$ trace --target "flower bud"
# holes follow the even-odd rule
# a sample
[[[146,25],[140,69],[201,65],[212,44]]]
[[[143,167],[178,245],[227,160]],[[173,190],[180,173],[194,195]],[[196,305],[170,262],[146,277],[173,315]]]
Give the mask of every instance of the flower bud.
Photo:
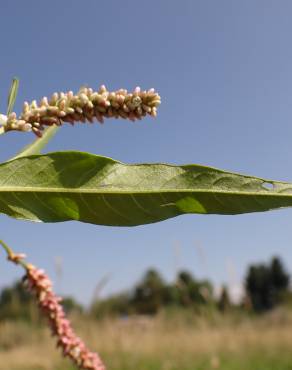
[[[0,127],[2,125],[6,125],[7,121],[7,116],[2,114],[0,114]]]
[[[41,100],[41,101],[40,105],[43,106],[48,106],[49,105],[47,97],[43,97]]]
[[[52,105],[55,105],[59,97],[59,95],[56,91],[52,96],[49,102],[51,106]]]
[[[25,113],[29,111],[29,106],[28,102],[25,101],[23,104],[23,113]]]

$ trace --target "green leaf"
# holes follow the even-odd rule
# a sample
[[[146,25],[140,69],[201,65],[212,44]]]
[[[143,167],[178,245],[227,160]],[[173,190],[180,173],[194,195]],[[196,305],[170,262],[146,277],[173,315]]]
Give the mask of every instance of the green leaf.
[[[212,214],[235,214],[265,211],[278,208],[292,206],[292,183],[278,182],[223,171],[198,165],[189,165],[179,166],[164,164],[146,164],[128,165],[109,158],[78,152],[56,152],[48,154],[20,158],[0,165],[0,212],[16,218],[36,221],[55,222],[73,220],[103,225],[132,226],[156,222],[187,213]]]
[[[13,110],[13,109],[17,95],[19,84],[19,80],[16,78],[14,78],[11,85],[8,97],[7,108],[7,115],[9,115]]]
[[[57,126],[51,126],[45,130],[42,137],[41,138],[37,138],[30,144],[26,146],[14,157],[10,160],[37,154],[40,154],[42,150],[54,136],[58,130],[60,128]]]

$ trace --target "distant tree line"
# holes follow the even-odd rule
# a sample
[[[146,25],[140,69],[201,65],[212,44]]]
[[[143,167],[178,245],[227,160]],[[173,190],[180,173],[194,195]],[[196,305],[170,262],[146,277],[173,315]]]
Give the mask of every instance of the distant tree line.
[[[172,284],[167,284],[159,273],[155,269],[150,269],[145,274],[141,281],[136,285],[132,291],[110,297],[101,301],[95,302],[91,308],[91,312],[98,317],[107,314],[121,315],[140,314],[154,315],[162,308],[168,306],[187,307],[198,308],[203,305],[214,304],[213,291],[212,284],[207,280],[197,280],[188,271],[183,271],[178,274],[176,281]]]
[[[292,301],[292,294],[290,290],[290,277],[279,257],[274,257],[269,263],[250,265],[247,270],[246,276],[244,282],[245,296],[239,305],[233,304],[227,287],[223,286],[219,297],[215,297],[214,293],[214,289],[210,281],[195,279],[193,275],[187,271],[181,271],[177,276],[175,282],[171,284],[167,284],[156,270],[150,269],[132,291],[118,295],[114,295],[104,300],[95,302],[91,307],[91,311],[95,317],[99,317],[106,314],[116,315],[146,314],[151,315],[156,314],[160,309],[168,307],[189,308],[198,312],[202,309],[210,307],[225,312],[234,308],[239,308],[251,311],[262,312],[272,309],[282,303]]]
[[[190,309],[196,312],[210,308],[226,312],[235,308],[258,312],[264,312],[286,302],[292,301],[292,294],[290,290],[290,277],[279,257],[274,257],[269,263],[252,265],[248,267],[244,283],[245,289],[245,297],[240,305],[233,304],[226,286],[222,287],[220,297],[215,296],[213,287],[210,281],[197,279],[188,271],[180,271],[173,283],[166,283],[158,271],[152,269],[148,270],[132,290],[120,294],[116,294],[101,300],[97,300],[91,305],[89,314],[97,318],[108,316],[126,316],[134,314],[155,315],[162,309],[171,307],[183,309]],[[0,295],[0,320],[9,319],[23,319],[37,322],[39,318],[33,299],[23,288],[22,283],[18,282],[11,287],[3,289]],[[75,311],[82,313],[84,308],[72,298],[64,298],[63,302],[65,309],[68,313]]]

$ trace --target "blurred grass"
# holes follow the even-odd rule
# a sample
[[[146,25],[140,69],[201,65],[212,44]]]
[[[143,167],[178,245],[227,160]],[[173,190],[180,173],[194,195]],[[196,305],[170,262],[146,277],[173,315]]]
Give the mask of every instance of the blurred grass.
[[[174,313],[170,312],[161,314],[154,318],[142,317],[136,317],[129,319],[106,319],[99,321],[76,316],[72,318],[74,327],[79,335],[86,340],[91,349],[98,350],[110,370],[210,370],[214,369],[235,370],[292,370],[292,313],[286,310],[278,310],[267,315],[256,318],[244,316],[214,314],[210,317],[199,317],[189,314]],[[74,369],[67,360],[62,359],[47,329],[21,322],[0,322],[0,370],[70,370]]]

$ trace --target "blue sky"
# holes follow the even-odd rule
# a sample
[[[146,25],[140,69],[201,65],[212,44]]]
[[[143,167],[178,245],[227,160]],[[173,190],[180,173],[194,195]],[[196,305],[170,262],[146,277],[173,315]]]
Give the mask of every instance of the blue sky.
[[[235,1],[188,0],[176,1],[151,0],[140,2],[131,0],[117,1],[30,1],[1,1],[0,44],[0,112],[5,113],[7,94],[12,76],[19,76],[21,85],[15,109],[18,113],[23,101],[49,95],[56,91],[77,90],[82,84],[97,87],[104,83],[111,91],[120,88],[132,89],[137,85],[147,89],[153,87],[161,94],[162,102],[157,119],[148,118],[135,124],[119,120],[107,120],[105,125],[64,126],[49,145],[47,151],[74,149],[109,156],[128,163],[143,162],[198,163],[238,172],[279,180],[292,181],[292,72],[291,21],[292,3],[288,1],[255,0]],[[27,253],[32,262],[45,268],[55,281],[57,291],[63,294],[72,294],[84,303],[90,302],[96,285],[104,276],[110,277],[103,291],[104,295],[131,287],[148,267],[155,267],[161,271],[167,280],[172,280],[177,269],[186,268],[199,278],[208,277],[217,285],[224,283],[236,285],[243,278],[247,265],[252,262],[267,261],[274,254],[280,255],[292,273],[292,209],[271,212],[237,216],[193,215],[178,217],[161,223],[133,228],[110,228],[71,222],[60,224],[37,224],[10,219],[4,215],[0,216],[2,238],[17,250]],[[0,137],[0,160],[4,161],[32,139],[32,134],[10,133]],[[20,270],[6,262],[3,255],[0,264],[1,275],[0,286],[7,285],[23,274]],[[63,277],[57,277],[55,269],[56,256],[63,261]]]

